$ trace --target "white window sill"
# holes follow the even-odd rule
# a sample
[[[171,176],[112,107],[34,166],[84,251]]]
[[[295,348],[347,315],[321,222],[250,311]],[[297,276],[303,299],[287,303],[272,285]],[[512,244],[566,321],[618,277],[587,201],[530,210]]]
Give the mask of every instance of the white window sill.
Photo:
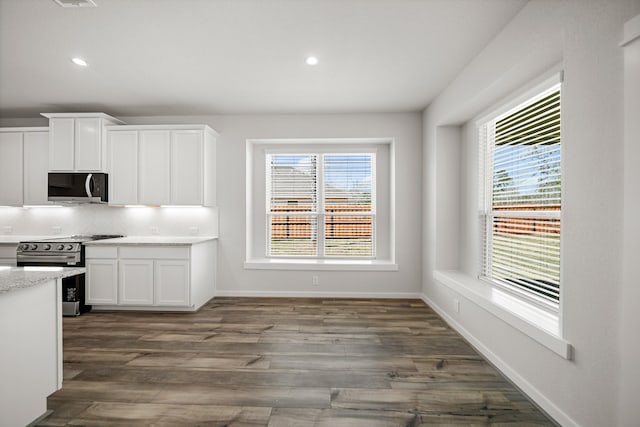
[[[571,345],[561,337],[560,328],[560,320],[558,315],[551,313],[497,288],[491,286],[477,279],[455,270],[434,271],[434,279],[439,283],[443,284],[512,326],[531,338],[553,351],[565,359],[571,359]]]
[[[390,261],[376,260],[341,260],[319,259],[284,259],[280,258],[276,259],[261,258],[259,259],[253,259],[245,261],[244,265],[244,269],[272,270],[310,270],[333,271],[398,271],[398,265]]]

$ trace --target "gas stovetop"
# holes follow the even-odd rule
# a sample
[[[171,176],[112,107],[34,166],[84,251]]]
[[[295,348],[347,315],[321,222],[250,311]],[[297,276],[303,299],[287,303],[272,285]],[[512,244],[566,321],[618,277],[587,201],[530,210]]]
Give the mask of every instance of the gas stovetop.
[[[20,242],[17,250],[18,254],[25,253],[37,253],[45,254],[49,253],[53,254],[79,252],[82,250],[82,243],[90,241],[124,237],[121,235],[76,235],[72,236],[51,238]]]

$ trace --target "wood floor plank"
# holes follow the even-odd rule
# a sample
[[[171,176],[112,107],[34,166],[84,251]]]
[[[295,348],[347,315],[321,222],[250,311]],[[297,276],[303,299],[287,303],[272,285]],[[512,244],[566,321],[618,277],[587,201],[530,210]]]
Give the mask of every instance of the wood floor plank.
[[[43,427],[72,426],[296,426],[368,427],[387,426],[455,425],[546,426],[554,424],[506,380],[432,310],[419,300],[275,298],[215,298],[196,313],[90,312],[78,318],[64,318],[64,387],[49,397],[48,406],[53,413],[37,425]]]

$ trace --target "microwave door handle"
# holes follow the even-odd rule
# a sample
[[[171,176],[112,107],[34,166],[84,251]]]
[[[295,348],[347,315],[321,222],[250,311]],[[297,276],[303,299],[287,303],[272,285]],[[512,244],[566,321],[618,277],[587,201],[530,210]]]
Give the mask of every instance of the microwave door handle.
[[[93,178],[91,173],[87,175],[85,182],[85,188],[87,196],[88,197],[92,198],[91,187],[91,182]]]

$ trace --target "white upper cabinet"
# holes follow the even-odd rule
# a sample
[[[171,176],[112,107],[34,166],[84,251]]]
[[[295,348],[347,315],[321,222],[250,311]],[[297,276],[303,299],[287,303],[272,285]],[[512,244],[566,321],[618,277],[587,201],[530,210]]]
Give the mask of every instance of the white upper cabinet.
[[[159,125],[127,126],[111,126],[107,128],[107,138],[109,147],[110,177],[110,204],[115,205],[133,204],[154,205],[186,205],[215,206],[216,196],[216,134],[209,126],[199,125]],[[137,186],[137,198],[132,189]],[[137,157],[132,153],[137,152]]]
[[[133,205],[138,204],[138,136],[136,131],[114,131],[108,133],[108,152],[110,168],[109,175],[109,203],[117,205]]]
[[[50,119],[50,137],[49,166],[49,170],[70,171],[74,170],[74,123],[75,119],[71,118],[59,118],[55,119]]]
[[[107,169],[103,166],[102,155],[102,141],[101,121],[104,119],[96,118],[77,118],[74,123],[75,141],[74,147],[75,169],[79,171],[102,171]]]
[[[171,204],[176,205],[204,205],[203,190],[203,133],[198,131],[186,131],[172,131],[171,148]]]
[[[171,132],[167,130],[144,130],[139,132],[139,150],[140,154],[139,163],[139,182],[140,186],[139,203],[146,205],[167,205],[171,203],[170,196],[170,167],[171,169],[170,148]]]
[[[107,160],[106,144],[104,136],[104,126],[108,125],[123,124],[120,120],[102,113],[56,113],[42,115],[49,118],[50,137],[49,146],[49,171],[104,172],[108,169]]]
[[[48,154],[49,136],[48,132],[38,131],[26,131],[23,135],[24,169],[24,205],[43,205],[50,204],[47,197],[48,183]]]
[[[48,142],[48,128],[6,128],[0,129],[0,205],[5,206],[41,205],[49,204],[47,197]]]
[[[9,206],[23,206],[23,136],[22,132],[0,132],[0,205]]]

